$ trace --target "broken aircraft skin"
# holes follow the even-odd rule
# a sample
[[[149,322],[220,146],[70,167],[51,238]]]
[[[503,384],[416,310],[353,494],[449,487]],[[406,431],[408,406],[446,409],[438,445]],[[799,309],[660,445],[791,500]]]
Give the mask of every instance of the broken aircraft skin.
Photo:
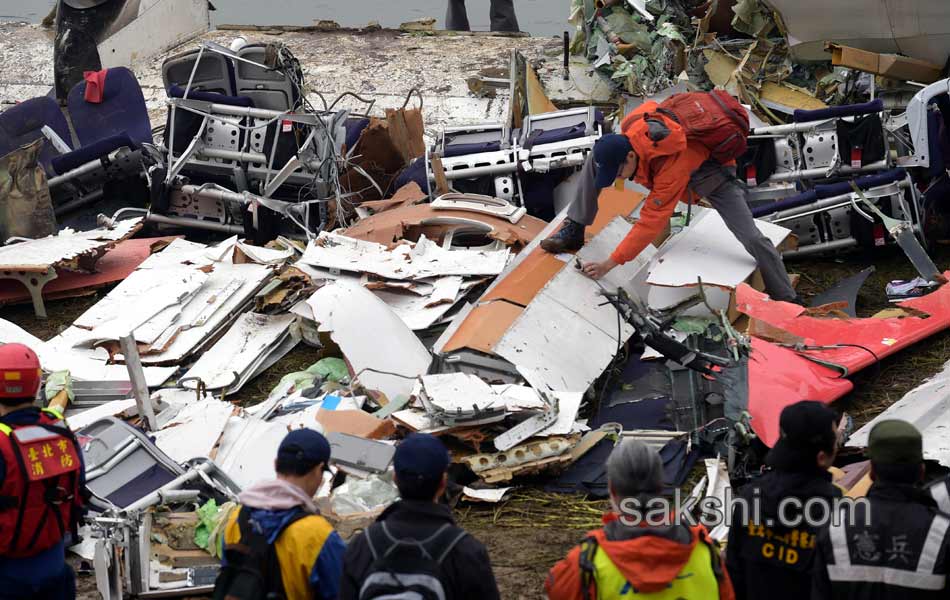
[[[127,4],[114,0],[63,0],[57,43],[30,42],[55,58],[18,87],[0,86],[4,98],[35,98],[0,115],[0,154],[38,142],[56,219],[107,212],[93,228],[0,247],[0,268],[42,314],[52,296],[119,282],[58,335],[43,341],[11,322],[0,319],[0,342],[24,342],[35,349],[72,424],[96,443],[87,448],[87,475],[97,497],[85,545],[73,549],[95,563],[98,590],[109,599],[145,593],[193,594],[208,590],[218,569],[213,532],[243,487],[273,475],[273,453],[288,429],[307,427],[326,433],[334,445],[333,474],[316,500],[341,529],[357,529],[393,501],[392,442],[416,430],[446,439],[467,479],[466,497],[498,502],[524,476],[541,476],[563,491],[604,492],[570,477],[572,469],[625,436],[646,440],[683,479],[700,453],[707,454],[708,495],[724,495],[726,469],[736,485],[761,467],[760,448],[776,442],[781,408],[803,398],[832,402],[854,388],[849,375],[950,326],[945,288],[926,252],[928,216],[918,190],[950,162],[935,154],[949,83],[943,79],[904,98],[887,89],[882,100],[828,108],[813,69],[793,63],[771,13],[758,2],[738,3],[730,31],[712,32],[704,3],[675,0],[572,4],[582,29],[565,82],[558,40],[406,34],[390,31],[216,32],[109,72],[101,103],[76,73],[105,65],[98,53]],[[759,228],[788,257],[897,243],[920,272],[927,295],[896,304],[897,315],[855,319],[853,302],[809,309],[765,297],[756,267],[713,210],[681,205],[663,239],[601,281],[589,280],[575,265],[604,256],[627,235],[644,190],[607,188],[585,246],[574,256],[547,255],[538,244],[560,226],[579,168],[616,116],[644,96],[685,88],[684,71],[696,87],[722,85],[754,113],[753,150],[738,163]],[[304,344],[333,355],[286,376],[257,405],[238,406],[228,400]],[[473,63],[508,69],[508,77],[479,75],[497,89],[492,98],[473,98],[466,84]],[[69,114],[85,114],[74,137],[58,108],[41,97],[52,84],[75,97]],[[365,54],[369,38],[391,58],[392,76],[382,80]],[[24,111],[41,116],[47,128],[13,132]],[[598,96],[582,97],[575,83],[584,76]],[[70,43],[84,67],[62,63]],[[352,80],[354,96],[324,86]],[[128,474],[145,469],[154,476],[143,486]],[[95,18],[99,24],[74,37],[75,27]],[[12,39],[29,39],[23,28],[10,30]],[[939,460],[947,453],[936,445],[927,454]],[[419,67],[422,55],[440,59]]]

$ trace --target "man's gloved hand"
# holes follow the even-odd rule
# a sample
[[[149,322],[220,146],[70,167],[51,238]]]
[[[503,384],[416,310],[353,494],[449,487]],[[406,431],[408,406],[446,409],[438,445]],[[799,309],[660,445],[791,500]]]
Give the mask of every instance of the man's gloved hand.
[[[584,263],[581,270],[586,275],[592,279],[597,280],[601,279],[610,271],[618,265],[608,257],[606,260],[599,262],[594,262]]]

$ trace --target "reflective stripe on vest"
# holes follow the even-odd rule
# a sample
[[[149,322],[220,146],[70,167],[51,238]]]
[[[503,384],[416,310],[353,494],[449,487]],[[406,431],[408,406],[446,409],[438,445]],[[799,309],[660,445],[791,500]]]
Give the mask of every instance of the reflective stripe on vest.
[[[41,411],[51,416],[56,420],[60,421],[64,420],[64,415],[59,410],[52,408],[42,408]]]
[[[694,598],[713,599],[719,597],[719,583],[711,567],[711,549],[706,543],[698,540],[688,561],[666,589],[657,592],[647,593],[637,590],[626,579],[602,548],[598,547],[593,561],[598,600],[608,600],[628,598],[648,598],[654,600],[675,600],[683,598]]]
[[[950,492],[948,492],[948,481],[941,481],[930,488],[931,495],[937,504],[940,511],[946,514],[950,514]]]
[[[847,539],[847,531],[844,522],[834,523],[829,527],[829,531],[835,564],[827,566],[830,581],[873,583],[879,583],[923,590],[943,590],[946,583],[946,575],[935,574],[934,569],[947,532],[950,527],[950,519],[937,514],[932,522],[922,549],[916,571],[873,565],[852,565]]]
[[[3,423],[0,423],[0,432],[8,436],[13,432],[13,428],[10,426]]]

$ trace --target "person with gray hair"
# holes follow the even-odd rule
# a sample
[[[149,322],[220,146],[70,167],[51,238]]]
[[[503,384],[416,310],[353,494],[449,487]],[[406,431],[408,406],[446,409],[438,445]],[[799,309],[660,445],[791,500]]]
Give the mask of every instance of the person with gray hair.
[[[625,439],[615,446],[607,461],[608,490],[613,510],[603,517],[604,527],[593,531],[550,571],[545,587],[548,598],[554,600],[620,599],[632,594],[663,593],[665,597],[699,600],[716,599],[735,600],[732,585],[721,563],[719,550],[702,524],[692,526],[674,521],[668,511],[663,511],[662,519],[656,519],[664,486],[662,461],[656,450],[637,440]]]
[[[635,440],[626,440],[616,446],[609,456],[607,463],[608,488],[614,511],[621,515],[623,510],[621,503],[627,500],[631,500],[645,510],[651,500],[661,495],[663,488],[663,467],[661,458],[657,452],[642,442]]]

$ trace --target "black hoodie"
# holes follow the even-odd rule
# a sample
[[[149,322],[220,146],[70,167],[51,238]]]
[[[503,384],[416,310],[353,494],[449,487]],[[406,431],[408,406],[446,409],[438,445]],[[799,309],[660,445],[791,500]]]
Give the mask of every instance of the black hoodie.
[[[499,594],[487,551],[484,545],[469,534],[461,540],[447,556],[443,565],[443,571],[447,600],[498,600]],[[377,522],[385,521],[396,538],[428,539],[444,524],[455,524],[451,510],[448,506],[431,502],[400,500],[389,507],[378,517]],[[374,562],[365,534],[360,534],[348,543],[344,559],[344,569],[339,600],[357,600],[363,582],[371,570]]]
[[[726,551],[726,565],[734,586],[737,600],[767,598],[771,600],[803,600],[809,597],[811,589],[811,573],[815,552],[817,531],[804,524],[794,527],[783,526],[780,522],[780,507],[785,498],[796,498],[803,505],[808,499],[817,497],[831,500],[842,497],[841,490],[832,484],[830,473],[816,469],[806,472],[771,470],[742,489],[740,497],[748,503],[749,511],[745,515],[739,505],[734,508]],[[800,517],[802,512],[787,502],[784,514],[786,521]],[[757,511],[761,516],[762,524],[750,523]]]

